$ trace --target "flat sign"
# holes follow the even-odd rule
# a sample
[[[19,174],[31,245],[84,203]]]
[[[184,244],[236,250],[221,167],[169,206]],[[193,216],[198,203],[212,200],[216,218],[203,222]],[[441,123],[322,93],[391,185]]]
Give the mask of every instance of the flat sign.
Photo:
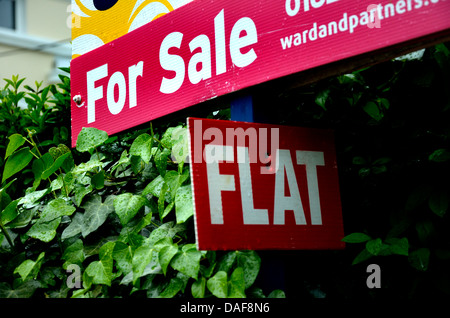
[[[210,99],[270,80],[349,58],[356,58],[362,54],[416,40],[450,33],[450,0],[382,0],[373,5],[373,0],[247,0],[196,0],[73,60],[71,64],[72,88],[72,144],[75,145],[77,136],[83,127],[95,127],[113,134]]]
[[[194,202],[194,217],[198,250],[320,249],[341,249],[346,245],[340,240],[344,237],[337,168],[333,132],[328,130],[206,119],[188,118],[191,178]]]

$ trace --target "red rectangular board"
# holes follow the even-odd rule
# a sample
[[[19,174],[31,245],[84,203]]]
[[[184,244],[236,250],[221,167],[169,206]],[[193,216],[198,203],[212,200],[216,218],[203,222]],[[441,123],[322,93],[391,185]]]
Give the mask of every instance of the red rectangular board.
[[[331,130],[315,129],[243,122],[188,118],[191,178],[194,203],[194,217],[198,250],[250,250],[273,249],[342,249],[346,245],[340,240],[344,237],[337,167],[333,134]]]
[[[383,0],[374,5],[372,0],[281,0],[277,1],[261,0],[196,0],[88,53],[74,59],[71,64],[72,101],[72,145],[75,146],[77,137],[83,127],[95,127],[113,134],[210,99],[264,82],[348,58],[354,58],[362,54],[450,31],[450,0]]]

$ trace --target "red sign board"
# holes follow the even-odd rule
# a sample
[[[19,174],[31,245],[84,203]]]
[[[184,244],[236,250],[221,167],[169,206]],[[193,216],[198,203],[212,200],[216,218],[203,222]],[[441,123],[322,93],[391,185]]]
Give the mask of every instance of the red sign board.
[[[73,60],[71,65],[72,87],[72,132],[73,146],[82,127],[96,127],[112,134],[218,96],[274,79],[405,42],[450,31],[450,0],[382,0],[375,3],[371,0],[270,0],[195,0],[123,36]]]
[[[318,249],[344,249],[344,243],[340,241],[344,236],[336,159],[333,132],[329,130],[324,130],[242,122],[189,118],[188,125],[190,140],[190,163],[195,213],[194,215],[198,250]]]

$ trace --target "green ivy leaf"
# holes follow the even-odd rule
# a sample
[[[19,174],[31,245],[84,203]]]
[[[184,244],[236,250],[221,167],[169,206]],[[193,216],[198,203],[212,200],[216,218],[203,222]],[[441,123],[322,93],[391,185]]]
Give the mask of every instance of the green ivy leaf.
[[[149,163],[152,155],[151,151],[153,142],[152,138],[149,134],[145,133],[140,135],[133,141],[133,142],[130,148],[130,155],[141,157],[141,158],[145,163]]]
[[[408,259],[410,265],[420,271],[425,271],[428,269],[430,254],[430,250],[427,248],[418,248],[420,249],[414,251],[409,254]]]
[[[80,152],[86,152],[91,150],[101,145],[108,139],[108,135],[106,132],[93,127],[83,127],[78,136],[76,144],[76,149]]]
[[[228,273],[232,267],[235,263],[237,256],[237,252],[235,251],[231,252],[226,253],[228,254],[223,255],[219,262],[218,271],[224,271]]]
[[[170,149],[165,148],[163,151],[157,153],[154,160],[155,160],[155,164],[161,176],[164,177],[166,173],[167,169],[167,163],[169,155],[171,154]]]
[[[371,101],[370,100],[363,108],[363,110],[374,119],[377,121],[380,121],[384,116],[384,115],[380,110],[380,109],[376,103]]]
[[[80,206],[84,197],[93,191],[93,189],[92,185],[84,186],[77,185],[76,187],[75,185],[74,194],[75,204],[78,206]]]
[[[218,271],[214,276],[208,279],[207,283],[207,287],[210,292],[215,296],[219,298],[226,298],[228,295],[228,290],[227,273],[223,271]]]
[[[150,244],[154,244],[159,241],[159,240],[167,237],[169,238],[173,238],[176,234],[185,230],[186,228],[184,224],[176,224],[172,221],[169,222],[165,223],[164,223],[156,229],[152,231],[149,238],[149,242]]]
[[[174,129],[171,136],[173,146],[172,147],[172,152],[171,152],[176,162],[180,164],[185,162],[186,159],[189,154],[188,135],[188,131],[186,127],[183,127],[179,126]]]
[[[197,250],[194,244],[185,244],[179,252],[175,255],[170,264],[174,269],[179,271],[188,276],[194,278],[196,281],[200,267],[200,263],[201,253]]]
[[[183,223],[193,215],[194,207],[193,208],[192,192],[191,185],[185,185],[178,188],[175,198],[176,218],[178,224]]]
[[[125,167],[129,165],[130,163],[130,158],[128,155],[127,149],[126,151],[125,149],[122,153],[120,158],[119,161],[116,162],[111,169],[111,173],[113,172],[121,166]]]
[[[161,190],[162,187],[164,183],[164,180],[162,176],[160,175],[159,175],[151,181],[145,188],[142,193],[142,195],[146,195],[151,194],[156,197],[159,197]]]
[[[285,291],[279,290],[274,290],[266,297],[269,298],[286,298],[286,296],[284,292]]]
[[[173,298],[183,287],[183,282],[180,278],[176,277],[175,277],[171,279],[168,285],[164,290],[164,291],[160,293],[159,298]]]
[[[33,191],[27,194],[19,200],[18,205],[23,205],[24,208],[28,209],[32,208],[38,204],[36,202],[46,195],[49,191],[49,189],[45,189],[43,190],[37,191]]]
[[[168,188],[168,187],[167,183],[164,183],[161,189],[160,194],[158,200],[158,208],[159,216],[162,221],[169,211],[168,210],[166,214],[165,208],[165,204],[164,206],[165,200],[165,196],[167,192]]]
[[[118,268],[126,275],[132,271],[133,250],[132,247],[127,244],[123,243],[124,242],[117,241],[114,247],[113,253],[112,256],[113,258],[117,263]]]
[[[50,168],[54,161],[51,155],[47,152],[40,158],[33,161],[32,167],[32,171],[34,175],[35,179],[34,183],[36,184],[35,188],[37,188],[37,186],[42,178],[42,173],[49,168]]]
[[[432,154],[430,154],[428,158],[430,161],[439,162],[445,162],[449,160],[450,160],[450,153],[447,149],[443,148],[435,150]]]
[[[369,253],[367,249],[365,247],[355,258],[352,263],[352,265],[355,265],[364,261],[374,256],[372,255],[374,254]]]
[[[81,239],[77,239],[74,243],[67,247],[61,257],[63,259],[66,261],[63,265],[64,270],[68,268],[66,267],[72,264],[76,264],[80,266],[85,259],[85,256],[83,246],[83,242]]]
[[[245,289],[249,288],[253,284],[256,279],[259,272],[261,260],[258,254],[254,251],[236,251],[237,255],[237,265],[243,269],[244,275]]]
[[[382,246],[383,244],[381,239],[379,238],[375,239],[373,239],[368,241],[366,244],[366,248],[368,252],[375,256],[379,254],[382,248]]]
[[[125,193],[117,196],[114,200],[114,205],[115,211],[119,218],[122,224],[123,225],[127,224],[138,212],[147,202],[147,200],[145,197],[138,195],[134,195],[130,193]]]
[[[168,265],[176,254],[178,253],[178,245],[176,244],[168,244],[161,248],[158,254],[158,258],[164,275],[166,275]]]
[[[72,169],[72,174],[76,175],[77,174],[81,174],[87,172],[94,171],[94,169],[98,168],[103,166],[103,164],[100,160],[96,159],[92,159],[87,162],[84,162],[80,164]]]
[[[31,261],[33,260],[28,259],[24,261],[18,266],[15,268],[14,272],[15,274],[19,274],[22,279],[22,281],[26,281],[27,279],[28,278],[35,279],[38,274],[43,262],[45,254],[45,252],[41,252],[36,261]]]
[[[204,298],[205,294],[206,282],[206,278],[204,277],[200,277],[196,282],[195,280],[191,286],[191,292],[193,297],[196,298]]]
[[[371,237],[366,234],[362,233],[351,233],[343,238],[342,241],[348,243],[362,243],[367,241],[371,239]]]
[[[179,174],[178,172],[171,170],[165,174],[164,181],[168,186],[169,187],[168,192],[171,195],[167,196],[166,194],[166,201],[169,203],[173,202],[174,200],[178,189],[188,177],[188,173]]]
[[[245,292],[245,286],[244,271],[241,267],[237,267],[233,272],[228,283],[228,296],[226,297],[233,298],[244,298],[246,297]]]
[[[49,222],[55,220],[55,219],[65,215],[68,216],[72,215],[74,211],[75,213],[76,208],[72,206],[67,204],[65,200],[61,198],[58,198],[48,202],[41,214],[41,219],[37,222]]]
[[[41,178],[43,179],[47,179],[48,178],[60,168],[64,162],[71,154],[70,152],[68,153],[66,153],[58,157],[50,167],[42,172]]]
[[[9,156],[4,166],[2,181],[2,184],[6,180],[22,170],[28,165],[33,158],[33,156],[29,148],[30,147],[25,147]]]
[[[157,271],[158,259],[158,253],[151,247],[147,245],[142,245],[135,250],[132,261],[133,281],[134,285],[140,277],[148,274],[153,271]],[[147,274],[145,271],[148,266],[150,268]]]
[[[95,195],[83,205],[85,212],[83,216],[82,231],[83,238],[95,231],[105,222],[108,215],[114,211],[115,196],[113,195],[108,196],[102,204],[102,197],[99,195]]]
[[[327,110],[326,109],[325,105],[328,98],[329,97],[330,89],[326,89],[321,91],[317,94],[317,95],[315,99],[315,103],[319,106],[325,110]]]
[[[161,144],[166,148],[171,149],[173,145],[174,140],[172,138],[172,133],[179,127],[181,127],[182,126],[179,126],[175,127],[168,127],[162,136],[161,140]]]
[[[26,138],[25,138],[20,134],[14,134],[8,137],[9,141],[6,151],[5,156],[5,160],[12,154],[20,147],[26,142]]]
[[[17,200],[11,201],[0,214],[0,219],[4,226],[5,225],[7,224],[16,218],[19,214],[18,209],[17,211],[17,206],[20,200],[19,199]]]
[[[7,283],[0,283],[0,298],[30,298],[34,293],[37,288],[41,287],[41,285],[39,281],[33,280],[29,280],[24,283],[14,288],[10,288],[12,287]]]
[[[386,239],[386,243],[390,244],[390,251],[394,254],[408,256],[409,244],[407,237],[399,239],[400,238],[392,238]]]
[[[429,198],[428,203],[429,208],[434,212],[437,216],[442,217],[445,215],[449,207],[449,195],[446,191],[438,190],[440,191],[433,192]]]
[[[103,284],[111,287],[111,282],[113,275],[112,273],[113,269],[113,260],[112,255],[114,248],[115,242],[108,242],[103,245],[100,249],[99,254],[99,261],[95,261],[90,263],[86,269],[85,274],[91,277],[93,284]]]
[[[31,237],[38,239],[44,242],[50,242],[56,235],[56,230],[61,222],[61,218],[57,218],[49,222],[39,222],[39,221],[34,224],[26,234]]]
[[[82,232],[83,228],[83,214],[81,213],[76,213],[73,217],[71,222],[68,227],[66,227],[62,233],[61,237],[61,241],[66,239],[74,236]]]

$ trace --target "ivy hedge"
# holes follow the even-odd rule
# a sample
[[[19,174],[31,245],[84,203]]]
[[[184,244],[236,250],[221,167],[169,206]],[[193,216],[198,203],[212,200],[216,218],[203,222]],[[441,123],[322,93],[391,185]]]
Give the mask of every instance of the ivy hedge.
[[[403,57],[351,73],[330,78],[296,89],[276,88],[254,92],[259,113],[263,118],[265,105],[270,105],[268,117],[272,123],[334,129],[335,134],[345,232],[346,249],[342,251],[307,251],[273,252],[272,256],[282,261],[285,275],[284,289],[259,287],[267,277],[260,277],[266,254],[253,251],[197,251],[195,244],[192,198],[188,165],[184,161],[187,151],[187,132],[184,124],[170,123],[156,127],[150,125],[114,136],[93,128],[83,128],[74,149],[69,149],[70,113],[70,79],[61,75],[61,83],[44,87],[38,82],[35,88],[24,86],[18,76],[7,80],[0,92],[0,297],[197,297],[281,297],[302,298],[325,297],[333,299],[449,297],[450,291],[450,233],[449,229],[450,161],[450,53],[448,44],[440,44],[412,57]],[[366,286],[367,266],[371,263],[379,264],[382,271],[381,289],[371,289]],[[229,110],[202,115],[214,118],[229,118]],[[277,113],[270,109],[277,105]]]
[[[75,297],[157,297],[168,298],[184,295],[197,298],[210,297],[230,298],[255,297],[284,297],[284,291],[276,290],[266,295],[253,284],[259,272],[261,259],[255,251],[209,252],[196,250],[192,218],[193,209],[189,169],[184,163],[187,153],[187,129],[180,125],[168,128],[161,133],[155,133],[152,127],[110,138],[106,132],[93,128],[83,128],[79,135],[75,149],[70,150],[67,120],[70,116],[70,82],[68,76],[61,76],[62,83],[43,88],[36,82],[36,89],[26,86],[26,92],[19,91],[23,79],[12,77],[1,91],[2,137],[2,186],[0,190],[0,297]],[[20,100],[25,100],[27,108],[20,108]]]

